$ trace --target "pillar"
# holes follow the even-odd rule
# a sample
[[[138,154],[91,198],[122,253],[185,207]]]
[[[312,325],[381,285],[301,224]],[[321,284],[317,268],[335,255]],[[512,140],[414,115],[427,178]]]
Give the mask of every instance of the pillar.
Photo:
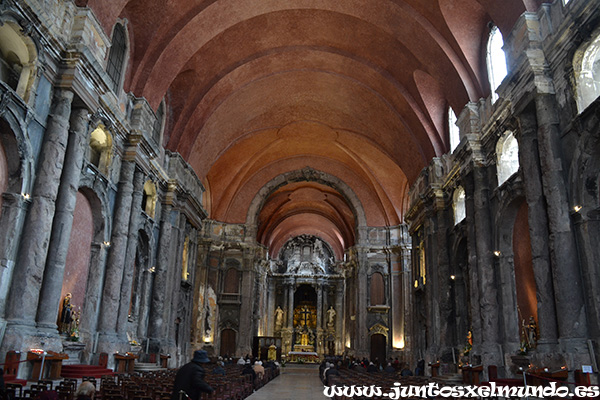
[[[545,200],[542,185],[542,175],[538,151],[537,138],[537,122],[534,114],[526,111],[519,116],[520,131],[517,136],[519,143],[519,162],[524,182],[524,188],[526,200],[528,207],[528,219],[531,242],[532,261],[537,291],[538,324],[540,337],[538,341],[538,349],[542,351],[553,351],[553,344],[557,344],[557,326],[554,288],[550,260],[548,242],[549,234]]]
[[[138,234],[139,224],[141,217],[141,208],[145,175],[143,171],[136,169],[134,173],[132,199],[130,209],[130,213],[128,233],[127,244],[124,262],[123,274],[120,291],[120,299],[117,320],[117,332],[121,334],[126,334],[131,299],[132,285],[138,239]]]
[[[25,220],[24,229],[7,305],[6,318],[10,324],[25,325],[34,325],[43,275],[51,232],[52,221],[55,213],[55,207],[68,139],[68,131],[72,100],[74,95],[71,91],[63,89],[56,89],[41,151],[38,162],[37,175],[33,189],[31,204]]]
[[[559,113],[553,94],[538,94],[535,99],[536,113],[538,125],[537,134],[543,190],[546,200],[549,234],[549,247],[551,258],[555,289],[556,310],[558,317],[557,323],[560,340],[567,346],[564,350],[570,353],[575,351],[569,348],[568,342],[576,342],[580,345],[585,343],[584,339],[587,335],[587,324],[583,294],[583,288],[578,261],[579,259],[569,213],[570,209],[568,198],[565,170],[561,156],[561,145],[558,124]],[[587,348],[580,348],[576,352],[587,352]]]
[[[113,220],[112,232],[108,257],[100,310],[98,329],[104,335],[116,335],[118,316],[118,311],[121,298],[121,289],[127,249],[130,217],[133,189],[133,180],[135,169],[134,153],[127,155],[122,160],[120,176]]]
[[[288,325],[287,323],[288,328],[293,329],[293,325],[294,305],[294,284],[290,282],[287,286],[288,290]]]
[[[497,296],[497,286],[495,275],[492,242],[493,235],[490,212],[488,179],[485,167],[474,164],[472,172],[473,178],[474,221],[476,238],[476,243],[479,297],[481,325],[481,339],[482,345],[480,349],[483,363],[487,365],[491,364],[500,365],[501,359],[498,342],[499,336],[499,308]]]
[[[65,267],[70,241],[71,232],[79,184],[84,157],[87,146],[89,113],[87,109],[77,109],[72,112],[70,122],[69,139],[66,151],[64,167],[62,173],[60,185],[56,201],[56,211],[52,225],[51,235],[37,313],[37,322],[39,327],[45,328],[56,329],[57,316],[61,300],[61,293]]]
[[[12,235],[0,235],[0,316],[5,315],[6,304],[16,260],[23,226],[27,210],[30,203],[21,193],[12,193],[6,192],[2,194],[2,206],[0,222],[0,232],[12,231]]]
[[[169,267],[172,229],[172,212],[173,206],[172,201],[163,204],[161,213],[159,245],[156,269],[152,290],[151,306],[149,319],[148,332],[148,337],[155,341],[159,341],[164,338],[164,316]],[[153,352],[160,351],[156,347]],[[154,344],[159,345],[159,343]]]

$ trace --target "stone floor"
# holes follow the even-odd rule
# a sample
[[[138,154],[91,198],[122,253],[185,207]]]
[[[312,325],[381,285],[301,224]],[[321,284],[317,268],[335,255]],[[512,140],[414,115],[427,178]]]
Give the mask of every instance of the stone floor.
[[[318,376],[319,370],[318,365],[287,365],[282,371],[280,376],[270,382],[247,398],[245,400],[270,400],[274,399],[281,400],[304,400],[312,399],[320,400],[329,398],[323,395],[323,385]]]

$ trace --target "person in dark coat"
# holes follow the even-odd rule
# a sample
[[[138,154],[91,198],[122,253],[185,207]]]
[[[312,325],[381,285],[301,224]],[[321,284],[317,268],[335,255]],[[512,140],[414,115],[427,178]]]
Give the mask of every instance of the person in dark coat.
[[[171,400],[179,400],[181,391],[185,392],[190,399],[194,400],[198,400],[201,393],[213,393],[213,388],[204,381],[205,371],[202,365],[210,362],[206,351],[202,350],[195,350],[193,359],[191,361],[180,368],[176,375]],[[186,399],[185,395],[181,394],[182,398]]]

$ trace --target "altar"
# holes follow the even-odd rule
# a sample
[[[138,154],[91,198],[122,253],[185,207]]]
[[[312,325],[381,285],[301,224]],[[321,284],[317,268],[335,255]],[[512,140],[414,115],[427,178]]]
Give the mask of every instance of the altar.
[[[292,351],[288,353],[288,362],[307,363],[319,363],[319,358],[317,353],[313,351],[314,352],[302,351]]]

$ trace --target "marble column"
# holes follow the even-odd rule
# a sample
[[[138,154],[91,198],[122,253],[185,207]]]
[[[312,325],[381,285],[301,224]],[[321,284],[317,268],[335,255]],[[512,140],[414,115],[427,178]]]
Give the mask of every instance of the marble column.
[[[448,250],[450,246],[447,241],[447,234],[449,222],[448,209],[452,209],[451,205],[446,209],[442,195],[438,199],[437,210],[435,220],[436,227],[435,248],[437,252],[436,257],[436,262],[437,268],[433,269],[435,282],[439,314],[439,349],[442,353],[447,350],[453,345],[452,340],[452,333],[450,327],[450,321],[452,314],[452,305],[450,281],[450,270]]]
[[[172,216],[173,206],[172,202],[168,202],[162,205],[159,245],[156,269],[152,290],[151,305],[148,328],[148,337],[156,341],[159,341],[164,338],[165,309],[165,305],[170,257],[172,229]],[[155,352],[160,349],[154,349]]]
[[[569,213],[570,209],[567,190],[566,169],[561,156],[561,145],[558,119],[560,114],[555,102],[554,96],[550,94],[538,94],[535,99],[536,113],[538,126],[537,135],[542,178],[543,192],[546,198],[549,234],[549,247],[551,258],[555,289],[555,297],[559,336],[562,342],[584,342],[583,338],[587,337],[587,324],[583,294],[583,288],[579,266],[579,259]]]
[[[118,310],[121,297],[121,287],[127,249],[130,217],[133,189],[133,178],[135,170],[135,161],[131,158],[125,159],[122,162],[113,222],[110,246],[108,257],[99,318],[98,329],[103,335],[116,335],[116,331],[118,318]]]
[[[52,106],[37,167],[37,175],[31,197],[31,204],[25,220],[24,229],[7,305],[6,318],[10,324],[23,325],[34,325],[43,275],[51,232],[52,221],[55,213],[55,203],[58,192],[68,139],[69,120],[71,111],[71,105],[74,94],[69,90],[57,88],[54,93]]]
[[[145,173],[141,169],[136,169],[134,173],[132,199],[131,203],[127,244],[126,252],[124,262],[123,274],[120,291],[120,299],[117,320],[117,332],[121,334],[126,334],[131,298],[133,276],[135,268],[135,260],[139,234],[138,230],[141,217],[141,209],[145,177]]]
[[[520,132],[516,135],[519,142],[519,162],[522,172],[526,200],[528,208],[528,219],[531,242],[532,263],[537,289],[537,304],[539,333],[538,350],[546,351],[554,351],[552,344],[558,343],[557,337],[558,333],[556,315],[554,287],[551,268],[548,243],[548,224],[545,200],[542,185],[542,174],[538,152],[537,137],[537,122],[534,114],[530,112],[524,112],[519,116]]]
[[[82,167],[87,144],[89,114],[87,109],[77,109],[72,112],[70,120],[70,135],[66,151],[64,167],[62,172],[61,181],[56,201],[56,211],[52,225],[51,235],[37,313],[37,321],[38,327],[55,330],[58,312],[61,301],[61,295],[65,266],[70,242],[70,238]],[[82,286],[87,282],[80,282]]]
[[[481,351],[485,365],[491,364],[498,365],[501,361],[498,341],[499,337],[499,308],[497,294],[497,285],[495,274],[492,242],[493,234],[491,222],[489,198],[489,181],[485,167],[474,165],[472,170],[474,187],[473,197],[474,203],[474,216],[476,239],[477,263],[480,313],[481,321]]]

